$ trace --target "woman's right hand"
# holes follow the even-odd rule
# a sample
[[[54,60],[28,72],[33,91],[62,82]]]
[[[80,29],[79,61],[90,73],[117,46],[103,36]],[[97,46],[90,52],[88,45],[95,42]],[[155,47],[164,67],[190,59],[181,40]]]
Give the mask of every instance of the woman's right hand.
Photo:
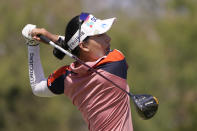
[[[38,35],[42,35],[46,37],[52,41],[55,42],[58,40],[58,35],[55,35],[47,31],[46,29],[42,28],[34,28],[31,32],[31,34],[32,38],[36,40],[36,41],[43,42]]]

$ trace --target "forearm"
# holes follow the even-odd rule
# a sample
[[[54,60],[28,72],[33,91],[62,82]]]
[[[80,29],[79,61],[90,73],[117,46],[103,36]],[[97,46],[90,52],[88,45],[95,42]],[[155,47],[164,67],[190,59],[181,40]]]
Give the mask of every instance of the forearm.
[[[59,36],[51,33],[50,32],[46,32],[45,36],[55,43],[58,41]]]
[[[42,42],[39,36],[40,35],[42,35],[46,37],[55,43],[58,41],[59,36],[51,33],[46,30],[47,29],[41,28],[34,28],[33,30],[32,28],[31,35],[34,40],[36,40]]]
[[[47,86],[47,79],[45,78],[43,70],[40,59],[39,45],[35,46],[28,46],[28,55],[29,75],[30,83],[32,90],[33,94],[37,96],[44,97],[48,97],[55,96],[55,94],[50,91]]]

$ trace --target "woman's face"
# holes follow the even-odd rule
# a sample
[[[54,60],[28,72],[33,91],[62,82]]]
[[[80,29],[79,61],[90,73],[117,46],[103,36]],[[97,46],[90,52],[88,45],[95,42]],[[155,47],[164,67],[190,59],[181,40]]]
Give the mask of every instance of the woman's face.
[[[92,36],[90,36],[88,40],[86,45],[89,50],[89,56],[91,60],[96,60],[103,56],[107,54],[108,51],[109,53],[110,48],[110,44],[111,38],[105,33],[103,34]]]

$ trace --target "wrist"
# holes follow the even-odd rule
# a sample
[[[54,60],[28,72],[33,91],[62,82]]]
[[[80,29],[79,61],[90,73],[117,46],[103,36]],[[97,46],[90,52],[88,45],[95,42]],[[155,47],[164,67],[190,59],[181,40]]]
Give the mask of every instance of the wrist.
[[[50,32],[46,32],[46,35],[45,36],[55,43],[56,42],[58,41],[59,36],[51,33]]]
[[[40,43],[34,40],[30,40],[26,39],[26,44],[29,46],[38,46],[39,44]]]
[[[51,41],[56,42],[57,42],[59,38],[59,36],[57,35],[53,35],[53,40]]]
[[[27,45],[31,47],[38,46],[39,46],[39,43],[33,44],[31,44],[27,43]]]

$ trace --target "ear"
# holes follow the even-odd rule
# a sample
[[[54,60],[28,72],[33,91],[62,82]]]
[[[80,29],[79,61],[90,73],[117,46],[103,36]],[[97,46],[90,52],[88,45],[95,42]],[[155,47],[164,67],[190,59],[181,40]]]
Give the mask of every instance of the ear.
[[[90,50],[87,45],[88,44],[84,42],[80,42],[82,43],[79,43],[79,47],[80,47],[82,51],[87,52],[91,51]]]

